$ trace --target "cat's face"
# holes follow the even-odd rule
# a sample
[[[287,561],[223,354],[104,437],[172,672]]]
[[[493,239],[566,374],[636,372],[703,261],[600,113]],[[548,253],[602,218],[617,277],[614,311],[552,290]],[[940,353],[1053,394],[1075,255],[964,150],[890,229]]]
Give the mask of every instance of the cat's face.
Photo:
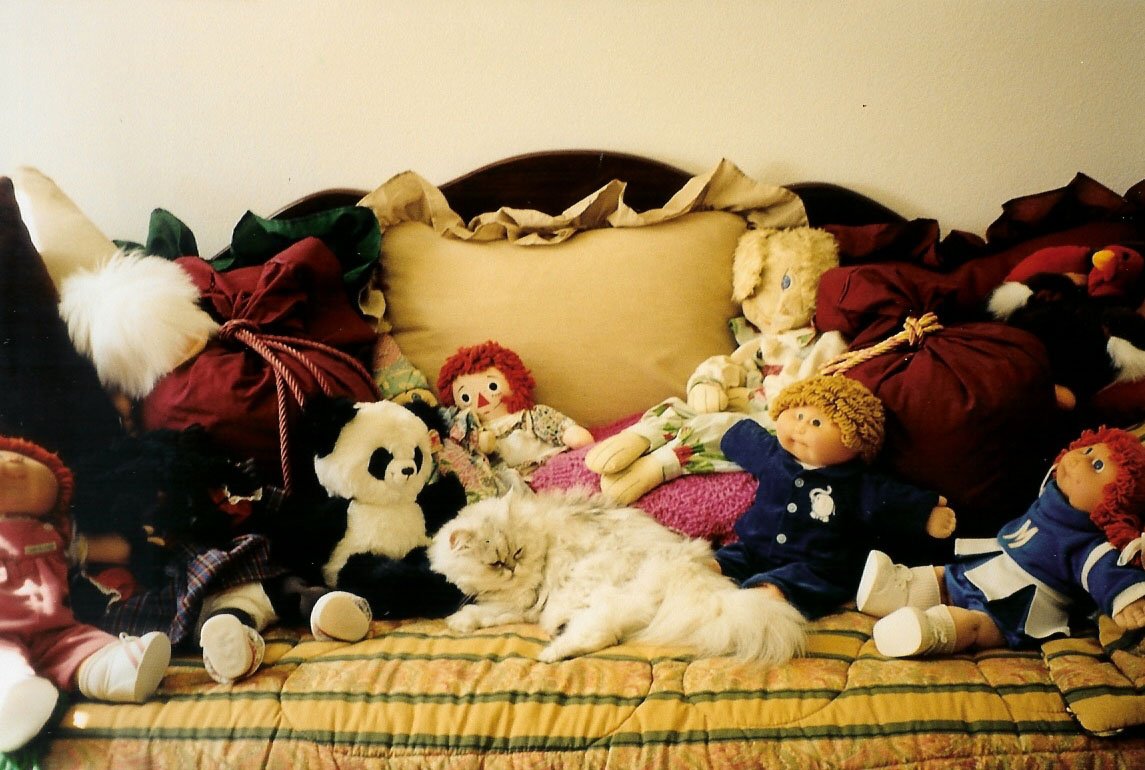
[[[467,595],[478,596],[531,587],[537,578],[536,563],[542,556],[529,540],[526,530],[514,525],[511,507],[508,500],[501,498],[480,501],[465,508],[437,533],[429,550],[431,567],[444,575]]]

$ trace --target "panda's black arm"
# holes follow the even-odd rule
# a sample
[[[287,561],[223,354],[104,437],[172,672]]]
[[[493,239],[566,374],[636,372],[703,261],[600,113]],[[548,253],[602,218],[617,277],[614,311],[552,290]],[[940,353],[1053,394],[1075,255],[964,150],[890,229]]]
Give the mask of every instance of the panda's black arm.
[[[465,506],[467,501],[465,489],[457,475],[452,473],[442,473],[437,481],[428,485],[418,494],[417,503],[421,507],[426,524],[426,533],[431,536],[446,522],[455,516],[458,511]]]
[[[275,561],[310,581],[320,585],[323,581],[321,570],[336,545],[345,533],[347,525],[347,501],[334,498],[293,497],[286,500],[277,512],[263,521],[262,528],[271,543],[271,554]]]
[[[430,568],[425,547],[415,549],[400,560],[364,553],[352,555],[339,573],[337,588],[357,594],[366,599],[375,617],[397,619],[417,617],[428,618],[444,617],[457,610],[465,599],[459,589]]]

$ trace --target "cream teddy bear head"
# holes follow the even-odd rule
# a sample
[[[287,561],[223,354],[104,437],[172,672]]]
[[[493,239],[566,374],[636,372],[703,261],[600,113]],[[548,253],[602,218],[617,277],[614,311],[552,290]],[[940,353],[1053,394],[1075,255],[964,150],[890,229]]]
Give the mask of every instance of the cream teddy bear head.
[[[741,304],[744,316],[760,331],[776,333],[809,325],[814,311],[819,280],[825,271],[838,265],[838,247],[835,238],[824,230],[808,227],[794,227],[785,229],[763,228],[749,230],[742,235],[737,245],[733,263],[733,299]]]

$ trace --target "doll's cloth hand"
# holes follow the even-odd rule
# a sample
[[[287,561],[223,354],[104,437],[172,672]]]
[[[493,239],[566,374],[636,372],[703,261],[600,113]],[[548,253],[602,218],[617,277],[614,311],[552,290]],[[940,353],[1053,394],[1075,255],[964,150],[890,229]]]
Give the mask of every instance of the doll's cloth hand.
[[[480,429],[478,435],[477,447],[480,452],[487,455],[494,453],[497,446],[497,437],[494,431],[487,429]]]
[[[942,539],[950,537],[956,529],[956,518],[954,510],[947,506],[945,498],[940,497],[938,506],[933,508],[927,520],[926,527],[927,534],[936,539]]]
[[[576,449],[591,444],[594,440],[592,434],[585,428],[577,424],[571,424],[563,433],[561,437],[562,443],[567,447],[571,449]]]
[[[689,406],[697,412],[706,413],[712,413],[722,411],[728,406],[728,396],[721,386],[713,382],[701,382],[694,385],[688,390],[687,401]]]
[[[733,387],[727,389],[727,402],[725,410],[730,412],[747,413],[751,411],[749,407],[753,391],[745,387]]]

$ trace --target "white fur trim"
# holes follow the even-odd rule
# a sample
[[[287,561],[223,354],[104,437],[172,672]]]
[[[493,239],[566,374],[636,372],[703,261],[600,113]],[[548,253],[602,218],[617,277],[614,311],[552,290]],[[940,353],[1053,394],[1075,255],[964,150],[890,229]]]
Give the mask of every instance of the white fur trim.
[[[990,296],[988,303],[988,311],[999,320],[1005,321],[1018,309],[1026,304],[1033,293],[1032,289],[1022,283],[1013,281],[1003,283],[994,290]]]
[[[1145,352],[1123,338],[1117,337],[1110,337],[1107,344],[1107,351],[1118,371],[1115,382],[1130,382],[1145,379]]]
[[[97,268],[77,270],[61,283],[59,311],[77,351],[92,361],[103,386],[118,390],[133,398],[146,396],[158,380],[199,350],[217,330],[218,324],[198,304],[200,294],[190,276],[177,264],[162,257],[118,251]]]

